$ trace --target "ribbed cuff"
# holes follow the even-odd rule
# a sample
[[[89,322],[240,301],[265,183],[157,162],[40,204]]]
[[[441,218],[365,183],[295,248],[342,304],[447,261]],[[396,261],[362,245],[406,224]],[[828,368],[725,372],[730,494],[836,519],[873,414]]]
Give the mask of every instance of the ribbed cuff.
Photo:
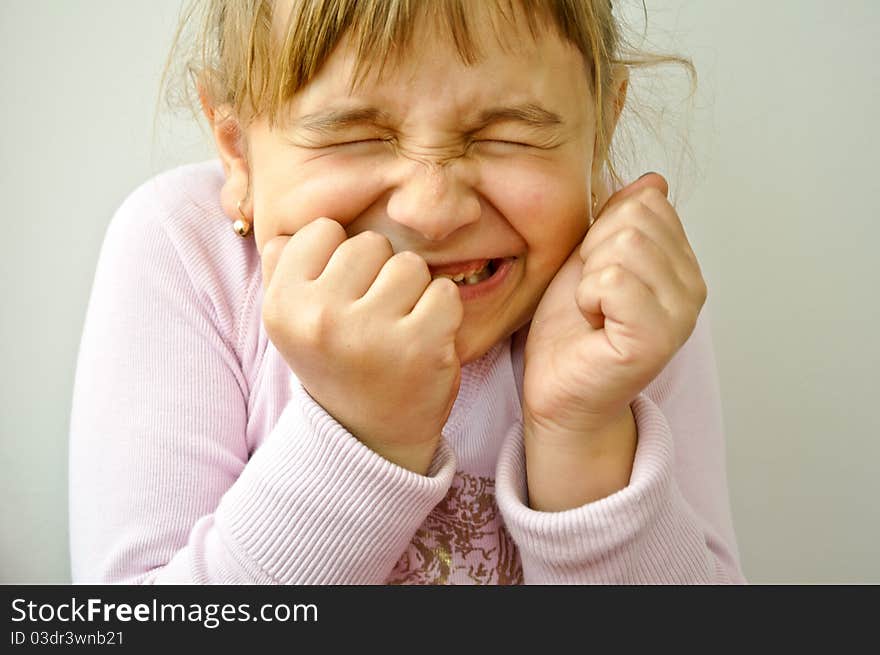
[[[294,395],[271,434],[253,456],[237,482],[224,497],[215,516],[224,541],[249,576],[264,583],[295,584],[382,584],[433,507],[443,499],[451,484],[456,466],[454,453],[445,441],[441,441],[426,477],[389,462],[356,439],[306,393],[302,386],[294,379]]]
[[[527,507],[527,486],[522,425],[510,434],[501,451],[496,479],[497,500],[508,530],[519,548],[526,583],[545,584],[707,582],[716,570],[702,536],[672,481],[673,443],[668,423],[659,408],[643,393],[631,403],[638,433],[638,443],[629,485],[608,497],[563,512],[538,512]]]

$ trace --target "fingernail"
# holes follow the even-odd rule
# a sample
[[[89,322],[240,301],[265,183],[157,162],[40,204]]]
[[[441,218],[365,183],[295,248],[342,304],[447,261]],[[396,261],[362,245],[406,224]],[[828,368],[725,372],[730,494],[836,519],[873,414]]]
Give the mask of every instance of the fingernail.
[[[643,174],[638,178],[637,179],[639,180],[648,175],[649,175],[656,172],[653,171],[650,171]]]

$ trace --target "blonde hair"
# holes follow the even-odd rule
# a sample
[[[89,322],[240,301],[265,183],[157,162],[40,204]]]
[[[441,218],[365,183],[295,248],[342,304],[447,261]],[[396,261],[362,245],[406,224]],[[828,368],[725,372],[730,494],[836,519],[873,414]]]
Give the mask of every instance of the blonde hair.
[[[683,65],[690,77],[693,95],[696,74],[691,61],[683,57],[638,51],[625,42],[610,0],[295,0],[281,41],[274,18],[275,0],[191,0],[181,18],[161,83],[166,86],[173,63],[183,57],[182,73],[189,78],[183,89],[184,103],[195,112],[194,89],[211,107],[227,106],[243,126],[259,116],[266,116],[272,126],[278,123],[289,100],[316,75],[342,38],[348,37],[356,50],[358,64],[353,85],[369,70],[381,70],[386,62],[407,53],[417,21],[427,18],[446,28],[463,62],[470,65],[481,58],[480,48],[473,36],[474,11],[488,10],[500,40],[505,39],[503,25],[519,25],[523,18],[533,38],[538,38],[539,30],[550,28],[580,50],[590,76],[589,83],[593,95],[597,152],[615,183],[622,183],[612,160],[610,120],[619,110],[607,101],[616,97],[615,68],[622,65],[629,69],[668,63]],[[184,36],[188,29],[196,30],[187,50]]]

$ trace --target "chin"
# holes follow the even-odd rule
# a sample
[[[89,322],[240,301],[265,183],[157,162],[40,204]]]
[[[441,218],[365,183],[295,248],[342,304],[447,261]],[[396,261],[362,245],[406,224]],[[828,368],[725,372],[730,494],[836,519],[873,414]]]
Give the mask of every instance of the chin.
[[[483,356],[498,343],[506,341],[515,333],[530,322],[534,310],[531,306],[527,312],[513,311],[510,303],[502,311],[490,316],[481,315],[473,316],[465,315],[465,319],[458,333],[457,346],[457,352],[462,365],[469,364]],[[491,329],[488,329],[484,322],[494,320]]]
[[[469,351],[464,352],[460,352],[459,355],[461,366],[465,366],[477,360],[487,352],[488,352],[488,348],[483,350],[478,350],[473,352]]]
[[[501,333],[479,335],[459,334],[459,339],[457,343],[457,351],[462,366],[472,363],[482,357],[496,345],[507,340],[515,330],[505,331]]]
[[[485,338],[481,339],[477,338],[470,338],[466,335],[460,335],[457,345],[457,351],[462,366],[472,363],[487,353],[498,341],[491,341]]]

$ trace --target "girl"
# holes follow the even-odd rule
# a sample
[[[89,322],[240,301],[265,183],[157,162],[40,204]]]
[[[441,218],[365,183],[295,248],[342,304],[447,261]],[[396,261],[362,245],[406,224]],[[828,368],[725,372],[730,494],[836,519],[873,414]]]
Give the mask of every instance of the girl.
[[[708,329],[700,315],[707,289],[662,177],[651,173],[624,188],[609,158],[611,139],[626,96],[628,74],[609,0],[494,2],[390,0],[215,0],[206,4],[196,84],[220,160],[176,169],[145,184],[124,202],[109,228],[96,275],[78,362],[71,430],[71,531],[75,582],[234,583],[706,583],[742,581],[728,506],[719,401]]]

